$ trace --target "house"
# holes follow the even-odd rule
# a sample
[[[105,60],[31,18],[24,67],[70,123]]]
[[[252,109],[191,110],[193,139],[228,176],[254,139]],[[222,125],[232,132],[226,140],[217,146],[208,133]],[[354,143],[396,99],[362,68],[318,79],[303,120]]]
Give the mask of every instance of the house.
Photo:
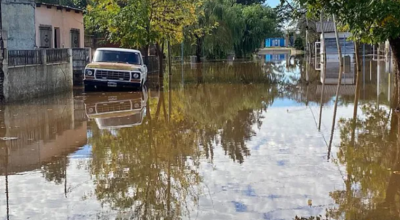
[[[265,41],[265,47],[284,47],[286,46],[285,41],[285,39],[283,38],[267,38]]]
[[[37,48],[70,48],[83,47],[84,41],[83,11],[79,9],[53,4],[36,2],[35,0],[3,0],[1,3],[1,10],[2,30],[7,33],[7,50],[31,50]]]
[[[338,59],[338,53],[334,26],[334,22],[330,21],[327,21],[323,22],[317,22],[316,24],[316,28],[317,32],[320,36],[320,42],[316,42],[316,47],[314,48],[323,48],[323,44],[325,43],[326,51],[326,56],[327,60],[333,60]],[[351,37],[349,32],[338,32],[339,40],[341,46],[342,54],[344,55],[348,55],[352,58],[353,58],[354,50],[354,43],[347,38]],[[324,30],[324,40],[322,40],[322,30]]]
[[[35,14],[36,45],[38,48],[80,48],[84,47],[84,30],[83,11],[80,9],[72,8],[67,6],[63,6],[43,3],[36,3]]]

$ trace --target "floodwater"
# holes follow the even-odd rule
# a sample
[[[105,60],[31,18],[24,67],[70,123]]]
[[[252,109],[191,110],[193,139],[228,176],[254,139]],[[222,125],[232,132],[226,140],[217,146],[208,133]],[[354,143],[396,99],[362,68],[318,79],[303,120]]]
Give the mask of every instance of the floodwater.
[[[337,79],[337,64],[329,64],[325,71],[326,83],[322,86],[320,72],[305,59],[297,57],[289,59],[285,57],[267,60],[208,63],[196,65],[174,65],[172,77],[151,77],[146,89],[132,92],[103,92],[83,93],[79,88],[70,93],[0,107],[0,137],[10,138],[0,141],[0,219],[246,219],[297,219],[319,216],[330,219],[400,219],[400,147],[397,141],[398,125],[397,115],[390,104],[395,100],[392,67],[385,62],[368,57],[364,59],[360,87],[360,98],[356,106],[354,102],[355,89],[354,64],[346,64],[344,81],[340,88],[337,110],[334,118],[336,85]]]

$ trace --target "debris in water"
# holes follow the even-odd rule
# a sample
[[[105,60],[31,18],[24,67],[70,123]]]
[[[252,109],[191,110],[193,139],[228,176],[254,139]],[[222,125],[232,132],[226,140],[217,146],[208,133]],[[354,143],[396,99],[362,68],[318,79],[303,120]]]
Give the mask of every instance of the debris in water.
[[[17,140],[19,138],[15,137],[0,137],[0,140],[7,141],[13,140]]]

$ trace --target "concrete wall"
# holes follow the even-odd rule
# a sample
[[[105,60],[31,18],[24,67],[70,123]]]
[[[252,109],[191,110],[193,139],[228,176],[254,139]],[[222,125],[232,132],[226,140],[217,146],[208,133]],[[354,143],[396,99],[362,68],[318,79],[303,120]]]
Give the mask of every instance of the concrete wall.
[[[72,57],[70,57],[70,61],[62,63],[50,64],[20,66],[12,67],[4,66],[4,71],[3,94],[6,102],[10,102],[20,100],[24,100],[42,96],[44,96],[71,90],[73,86],[72,61]],[[45,53],[43,53],[43,60],[45,60]],[[71,48],[70,50],[69,49],[71,55]]]
[[[1,0],[1,13],[3,26],[3,30],[7,31],[8,35],[8,49],[11,50],[34,49],[36,40],[35,23],[35,0]]]
[[[52,46],[54,49],[54,32],[56,27],[60,29],[60,48],[71,48],[71,29],[80,29],[80,47],[84,47],[84,30],[83,13],[78,11],[78,13],[74,10],[66,11],[66,8],[58,9],[54,6],[50,8],[45,5],[41,5],[40,7],[36,7],[36,11],[35,16],[36,22],[35,26],[37,35],[36,36],[36,43],[39,47],[40,43],[40,35],[39,28],[41,25],[52,26]]]

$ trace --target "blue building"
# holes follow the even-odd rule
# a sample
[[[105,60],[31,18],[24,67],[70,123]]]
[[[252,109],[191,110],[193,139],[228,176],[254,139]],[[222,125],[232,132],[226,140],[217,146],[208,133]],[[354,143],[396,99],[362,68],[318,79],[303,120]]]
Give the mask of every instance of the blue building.
[[[283,38],[267,38],[265,41],[265,47],[285,47],[285,39]]]
[[[284,61],[286,60],[286,56],[288,55],[285,54],[266,54],[265,57],[265,62],[279,62]]]

